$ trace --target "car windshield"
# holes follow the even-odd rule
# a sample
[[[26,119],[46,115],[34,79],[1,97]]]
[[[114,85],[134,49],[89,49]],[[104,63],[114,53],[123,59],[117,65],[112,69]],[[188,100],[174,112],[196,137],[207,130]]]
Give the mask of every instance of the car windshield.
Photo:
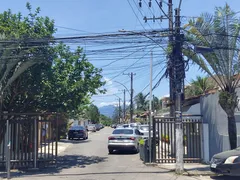
[[[125,124],[126,125],[122,125],[122,127],[127,128],[125,127],[129,127],[129,125]]]
[[[82,126],[73,126],[69,129],[72,130],[84,130],[84,127]]]
[[[114,130],[112,134],[133,134],[133,130],[129,129],[116,129],[118,130]]]

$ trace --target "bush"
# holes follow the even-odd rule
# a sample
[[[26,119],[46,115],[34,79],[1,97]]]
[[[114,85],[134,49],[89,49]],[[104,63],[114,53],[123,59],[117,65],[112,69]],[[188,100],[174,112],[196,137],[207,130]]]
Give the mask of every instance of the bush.
[[[145,143],[144,139],[140,139],[139,141],[139,145],[144,145]]]
[[[162,134],[161,137],[161,141],[168,143],[170,143],[170,140],[168,135],[166,135]]]

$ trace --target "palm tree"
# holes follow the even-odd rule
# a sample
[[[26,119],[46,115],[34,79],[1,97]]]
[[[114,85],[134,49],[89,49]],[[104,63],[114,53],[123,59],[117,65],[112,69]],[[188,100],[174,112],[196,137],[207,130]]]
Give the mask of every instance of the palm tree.
[[[186,97],[196,96],[204,94],[209,90],[213,89],[214,88],[214,84],[210,81],[208,77],[204,77],[198,76],[197,75],[196,80],[192,80],[190,85],[185,89],[185,93]]]
[[[203,14],[195,20],[190,20],[188,24],[184,27],[186,32],[186,36],[189,47],[183,50],[184,55],[191,59],[195,63],[213,79],[221,90],[219,96],[219,103],[220,105],[226,113],[228,118],[228,131],[231,150],[237,147],[237,136],[236,123],[234,113],[237,106],[237,98],[236,89],[239,83],[240,76],[239,75],[239,60],[240,56],[239,51],[239,43],[238,39],[240,30],[240,25],[239,20],[236,16],[236,13],[233,12],[227,4],[223,8],[219,7],[216,8],[214,15],[207,13]],[[202,46],[207,47],[212,51],[203,52],[203,51],[198,54],[191,48],[194,46]]]
[[[142,111],[146,111],[147,109],[147,105],[146,96],[141,92],[142,93],[138,93],[135,97],[134,99],[137,107],[136,109]]]

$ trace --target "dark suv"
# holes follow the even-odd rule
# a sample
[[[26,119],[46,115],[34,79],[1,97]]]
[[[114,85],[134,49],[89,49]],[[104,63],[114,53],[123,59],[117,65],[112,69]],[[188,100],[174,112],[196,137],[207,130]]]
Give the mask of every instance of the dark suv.
[[[88,139],[88,132],[85,127],[81,126],[73,126],[69,129],[68,133],[68,137],[69,141],[71,139],[76,139],[74,138],[80,139],[84,139],[84,140]]]

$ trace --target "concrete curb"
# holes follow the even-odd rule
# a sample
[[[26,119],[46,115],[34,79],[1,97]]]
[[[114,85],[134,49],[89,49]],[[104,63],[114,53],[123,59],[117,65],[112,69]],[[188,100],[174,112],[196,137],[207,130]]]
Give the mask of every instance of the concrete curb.
[[[210,171],[206,170],[207,171],[199,170],[197,169],[199,167],[195,167],[197,168],[195,169],[191,170],[185,168],[184,171],[185,172],[181,175],[184,176],[216,176],[216,174]],[[167,170],[171,172],[174,172],[175,174],[175,168],[173,168],[173,165],[163,165],[155,163],[144,163],[146,166],[157,167],[161,169]]]

